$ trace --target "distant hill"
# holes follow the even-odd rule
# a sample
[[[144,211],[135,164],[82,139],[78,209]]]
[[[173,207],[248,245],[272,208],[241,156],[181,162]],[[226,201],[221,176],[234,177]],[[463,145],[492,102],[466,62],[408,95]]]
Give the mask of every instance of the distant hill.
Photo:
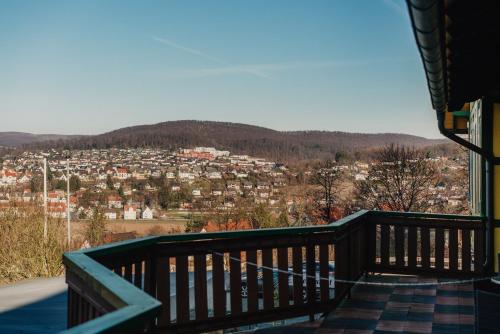
[[[36,134],[20,132],[0,132],[0,146],[13,147],[17,147],[23,145],[46,141],[54,141],[78,138],[83,136],[66,135],[48,134]]]
[[[57,138],[41,142],[31,143],[30,147],[47,148],[66,148],[81,149],[123,147],[157,147],[173,149],[200,146],[211,146],[240,154],[246,154],[268,158],[278,161],[290,161],[331,158],[337,152],[350,152],[368,150],[392,143],[417,147],[424,147],[450,143],[446,140],[434,140],[412,135],[391,133],[372,134],[323,131],[279,131],[257,126],[243,124],[223,122],[182,120],[184,121],[172,121],[149,125],[132,126],[93,136],[82,136],[75,138]]]

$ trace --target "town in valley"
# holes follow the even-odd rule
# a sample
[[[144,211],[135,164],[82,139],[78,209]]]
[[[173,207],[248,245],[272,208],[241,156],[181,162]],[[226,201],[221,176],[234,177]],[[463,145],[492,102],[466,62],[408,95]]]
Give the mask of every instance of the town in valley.
[[[129,237],[153,234],[248,229],[258,227],[300,226],[326,223],[318,212],[318,208],[324,200],[310,176],[314,173],[314,162],[288,165],[262,158],[220,150],[210,146],[174,150],[143,148],[76,150],[31,150],[6,154],[2,157],[0,175],[0,210],[22,205],[43,205],[43,160],[46,159],[48,168],[47,215],[53,219],[66,221],[68,213],[76,228],[75,239],[82,238],[86,222],[98,213],[109,223],[106,227],[110,235],[125,234]],[[460,153],[449,156],[438,156],[428,157],[439,169],[439,179],[428,188],[432,195],[430,211],[434,208],[452,213],[464,213],[467,209],[465,195],[467,191],[466,177],[468,157]],[[336,220],[360,208],[355,195],[355,184],[368,178],[370,166],[379,163],[368,159],[356,160],[351,154],[337,154],[332,168],[342,172],[332,210],[332,219]],[[265,224],[252,222],[254,214],[264,215]],[[69,201],[67,194],[69,174]]]

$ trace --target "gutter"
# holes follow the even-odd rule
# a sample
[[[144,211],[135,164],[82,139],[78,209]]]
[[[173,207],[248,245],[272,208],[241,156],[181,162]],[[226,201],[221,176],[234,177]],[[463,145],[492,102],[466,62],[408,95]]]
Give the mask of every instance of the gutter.
[[[445,128],[444,123],[444,117],[447,107],[447,91],[446,87],[447,77],[445,57],[446,53],[445,47],[444,14],[444,1],[434,0],[406,0],[416,43],[421,57],[425,72],[433,107],[436,111],[439,131],[443,135],[458,144],[480,155],[486,162],[486,216],[487,220],[486,225],[486,240],[485,261],[484,266],[488,270],[492,267],[493,223],[493,162],[494,158],[492,153],[462,138]]]

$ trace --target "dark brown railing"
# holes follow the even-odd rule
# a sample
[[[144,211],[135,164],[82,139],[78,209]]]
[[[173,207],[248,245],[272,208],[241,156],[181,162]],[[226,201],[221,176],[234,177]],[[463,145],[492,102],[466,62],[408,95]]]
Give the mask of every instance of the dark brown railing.
[[[174,235],[148,238],[111,245],[65,255],[69,293],[68,325],[73,328],[70,332],[112,332],[123,328],[130,332],[198,332],[220,329],[320,313],[331,310],[348,294],[352,284],[345,281],[356,281],[366,272],[398,272],[408,274],[433,273],[447,274],[451,277],[460,276],[474,276],[482,273],[483,253],[483,224],[480,218],[460,216],[384,213],[362,211],[329,225],[296,228]]]
[[[482,273],[484,260],[484,223],[480,220],[473,220],[466,216],[427,215],[407,213],[383,212],[372,212],[367,220],[369,246],[367,270],[374,272],[448,275],[452,277],[478,275]]]

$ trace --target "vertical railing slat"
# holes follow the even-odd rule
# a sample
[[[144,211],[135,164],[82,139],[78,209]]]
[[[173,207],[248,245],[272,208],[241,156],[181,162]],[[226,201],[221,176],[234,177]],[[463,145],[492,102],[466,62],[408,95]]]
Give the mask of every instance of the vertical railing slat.
[[[302,247],[294,247],[292,251],[293,271],[295,274],[293,277],[293,295],[294,305],[301,305],[304,303],[303,282],[303,258]],[[301,274],[299,275],[296,274]]]
[[[139,262],[134,263],[134,285],[139,288],[142,288],[142,262],[139,261]]]
[[[430,244],[430,229],[427,227],[421,227],[420,231],[421,239],[421,267],[424,269],[430,269],[430,249],[431,251]]]
[[[144,262],[144,284],[143,284],[145,292],[154,297],[155,297],[155,292],[152,288],[156,285],[155,284],[153,280],[155,277],[153,274],[155,263],[149,258],[147,258]]]
[[[132,282],[132,263],[130,263],[125,265],[125,273],[124,277],[127,281]]]
[[[444,268],[444,255],[445,257],[444,248],[445,242],[444,229],[442,228],[436,228],[435,231],[435,266],[436,270],[442,271]]]
[[[381,251],[381,264],[383,267],[388,266],[390,261],[389,262],[390,252],[389,253],[390,245],[390,230],[388,225],[382,224],[381,227],[381,241],[380,245]]]
[[[399,268],[403,268],[405,263],[404,261],[405,249],[404,250],[405,242],[405,228],[402,226],[396,225],[395,228],[395,246],[396,266]]]
[[[80,296],[80,303],[81,307],[80,314],[80,323],[83,323],[87,321],[86,318],[86,309],[87,303],[83,297],[84,296]]]
[[[213,277],[213,297],[214,313],[215,317],[222,317],[226,315],[226,294],[225,289],[224,266],[224,259],[223,254],[218,252],[212,253]]]
[[[278,281],[279,303],[279,307],[284,308],[288,306],[289,302],[289,295],[288,272],[288,248],[281,247],[283,248],[278,248],[277,252],[278,260]]]
[[[208,317],[207,285],[206,260],[206,254],[198,254],[194,256],[194,265],[195,295],[195,308],[196,320],[206,320]]]
[[[162,304],[161,312],[158,318],[158,325],[161,327],[166,325],[170,323],[170,272],[169,257],[160,257],[156,259],[156,263],[157,273],[156,271],[157,279],[156,278],[157,285],[156,292],[157,290],[157,298]]]
[[[181,255],[176,257],[176,307],[177,323],[181,323],[189,321],[190,316],[189,301],[189,284],[188,261],[188,255]]]
[[[408,265],[409,269],[415,269],[417,265],[417,228],[414,226],[410,226],[408,229]]]
[[[334,253],[335,255],[335,299],[340,302],[341,298],[343,298],[350,286],[346,283],[340,280],[349,280],[349,259],[346,255],[349,250],[347,239],[343,238],[344,239],[337,240],[334,245],[335,249]]]
[[[241,289],[241,254],[238,250],[238,252],[230,252],[230,291],[231,311],[231,315],[236,315],[241,314],[242,310]]]
[[[465,229],[463,230],[462,231],[462,255],[461,253],[462,261],[462,271],[466,272],[470,272],[471,270],[471,233],[469,229]]]
[[[376,244],[377,236],[377,224],[370,222],[365,222],[368,224],[366,228],[367,234],[367,246],[366,251],[367,257],[366,262],[366,270],[373,271],[376,265],[377,249],[377,242]]]
[[[455,229],[449,229],[449,244],[448,242],[449,250],[449,270],[452,271],[457,271],[458,269],[458,229],[453,228]]]
[[[272,271],[273,263],[273,254],[272,249],[267,248],[262,250],[263,280],[263,298],[264,310],[271,310],[274,306],[274,286],[273,269]]]
[[[246,252],[247,268],[246,266],[247,280],[247,298],[248,312],[256,312],[258,309],[258,292],[257,269],[257,254],[256,250],[247,250]]]
[[[316,303],[316,272],[315,249],[315,245],[310,242],[306,247],[306,272],[307,276],[306,280],[307,296],[307,303],[310,305]]]
[[[77,322],[75,323],[79,324],[83,323],[83,299],[81,295],[79,294],[77,294],[77,306],[78,304],[77,311]]]
[[[88,321],[92,320],[94,317],[93,318],[94,306],[93,308],[92,304],[88,303],[88,310],[87,308],[88,313],[87,317]]]
[[[482,273],[483,269],[484,257],[484,233],[483,229],[475,229],[474,232],[474,272],[479,274]]]
[[[329,298],[329,257],[328,259],[329,253],[328,244],[323,243],[319,247],[319,260],[320,266],[319,270],[320,270],[319,274],[320,280],[320,297],[322,302],[327,302]]]

